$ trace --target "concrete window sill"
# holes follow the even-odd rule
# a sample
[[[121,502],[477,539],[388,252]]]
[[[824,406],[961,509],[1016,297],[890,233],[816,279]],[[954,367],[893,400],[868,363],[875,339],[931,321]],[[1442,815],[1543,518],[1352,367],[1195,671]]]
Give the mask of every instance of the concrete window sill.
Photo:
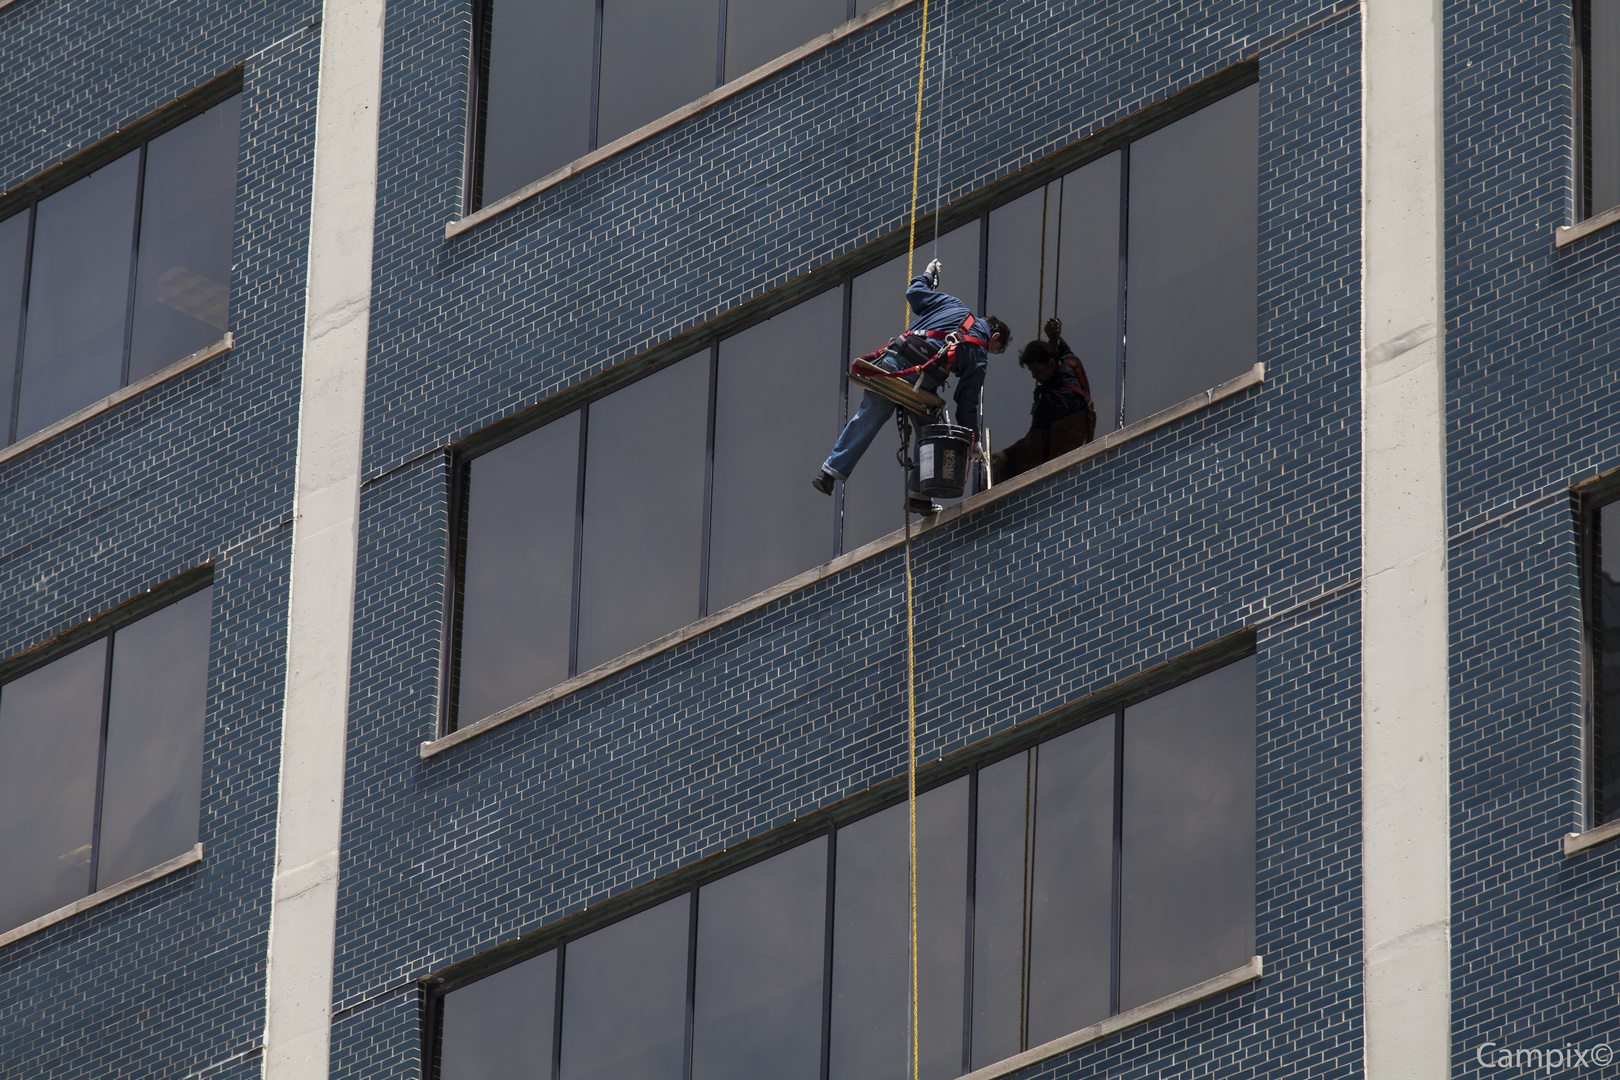
[[[233,334],[227,333],[220,340],[65,417],[0,450],[0,465],[12,461],[56,437],[118,407],[124,403],[213,359],[230,351],[233,344]]]
[[[1563,855],[1571,857],[1620,837],[1620,820],[1615,820],[1592,828],[1582,832],[1573,832],[1565,835],[1562,840]]]
[[[966,1074],[961,1080],[992,1080],[1003,1077],[1189,1005],[1261,979],[1264,972],[1263,958],[1255,955],[1248,964],[1180,991],[1140,1006]]]
[[[55,910],[9,931],[0,934],[0,948],[61,922],[187,867],[200,864],[203,858],[203,845],[199,842],[189,851],[150,869]]]
[[[1590,217],[1571,226],[1557,226],[1554,230],[1555,247],[1561,249],[1587,236],[1603,230],[1620,221],[1620,205]]]
[[[918,0],[887,0],[877,7],[723,85],[703,96],[593,151],[472,213],[448,222],[445,228],[446,241],[464,233],[551,188],[701,113],[911,4]]]
[[[900,529],[691,624],[445,736],[420,744],[419,756],[425,760],[695,638],[729,622],[904,544],[904,530]],[[1042,481],[1263,384],[1264,365],[1257,363],[1247,372],[1152,415],[1132,423],[985,491],[972,495],[912,529],[915,538],[971,514]]]

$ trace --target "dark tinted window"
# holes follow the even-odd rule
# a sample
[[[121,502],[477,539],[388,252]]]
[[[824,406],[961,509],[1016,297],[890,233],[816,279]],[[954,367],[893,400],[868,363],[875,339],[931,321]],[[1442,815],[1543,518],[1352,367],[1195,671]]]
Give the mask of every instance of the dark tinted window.
[[[591,0],[488,0],[485,10],[489,48],[485,128],[482,140],[482,202],[492,202],[538,179],[587,152],[589,148],[596,3]]]
[[[89,889],[97,771],[107,644],[105,638],[6,684],[0,691],[0,851],[4,852],[5,872],[0,875],[0,926],[8,930],[86,895]]]
[[[10,430],[17,351],[21,319],[26,266],[28,229],[32,213],[24,211],[0,222],[0,444],[5,441],[3,437]]]
[[[1025,1011],[1028,880],[1033,850],[1034,770],[1033,752],[1024,752],[979,770],[976,856],[973,1037],[972,1058],[975,1069],[1007,1057],[1021,1050]]]
[[[222,338],[228,325],[239,124],[240,98],[235,96],[148,143],[142,197],[141,232],[128,380],[134,382]]]
[[[1595,563],[1591,579],[1590,616],[1596,694],[1594,702],[1593,753],[1594,825],[1615,819],[1620,808],[1620,501],[1601,507],[1594,516],[1591,554]]]
[[[554,950],[460,988],[441,1000],[440,1080],[547,1080],[552,1075],[557,975]]]
[[[909,1075],[910,912],[908,805],[902,803],[841,828],[838,832],[830,1072],[831,1080],[898,1080]],[[918,800],[918,850],[920,1034],[921,1076],[944,1080],[961,1074],[968,810],[968,781],[964,778],[922,794]]]
[[[1116,151],[1063,177],[1057,265],[1053,269],[1056,313],[1063,323],[1063,336],[1085,367],[1097,415],[1098,436],[1116,427],[1116,370],[1119,339],[1118,306],[1120,255],[1120,152]],[[1011,440],[1004,434],[997,441],[1006,446]]]
[[[837,400],[842,294],[835,288],[720,343],[715,416],[714,475],[708,608],[712,613],[832,557],[833,523],[827,498],[808,486],[806,462],[820,463],[838,432]]]
[[[692,1080],[813,1080],[820,1074],[825,926],[827,849],[825,838],[811,841],[702,887],[698,895],[699,915],[694,1012]]]
[[[1036,757],[1035,837],[1033,842],[1028,1005],[1028,1045],[1037,1045],[1107,1017],[1110,1007],[1113,877],[1114,768],[1114,723],[1110,716],[1039,745]]]
[[[107,745],[96,888],[114,884],[189,850],[197,842],[212,589],[201,590],[115,634],[107,729]]]
[[[681,1080],[685,1053],[686,994],[691,897],[683,895],[567,944],[560,1070],[563,1080]]]
[[[38,203],[29,292],[17,435],[24,437],[117,390],[121,386],[140,152],[134,151]]]
[[[725,45],[725,81],[734,79],[812,39],[845,21],[846,0],[793,0],[783,3],[766,0],[728,0]]]
[[[1137,141],[1131,147],[1129,229],[1129,299],[1127,311],[1127,421],[1145,417],[1245,371],[1256,361],[1258,87],[1249,87]]]
[[[1255,816],[1255,661],[1251,656],[1125,710],[1122,839],[1121,1008],[1128,1009],[1246,963],[1253,954]]]
[[[1024,343],[1040,335],[1041,324],[1055,312],[1054,298],[1058,277],[1058,233],[1061,205],[1061,184],[1054,182],[990,212],[985,314],[1002,318],[1012,334],[1006,353],[990,358],[991,374],[985,382],[985,414],[994,449],[1004,447],[1019,439],[1029,428],[1033,383],[1017,363],[1017,356]]]
[[[1620,0],[1589,0],[1589,82],[1588,121],[1590,188],[1587,203],[1587,214],[1601,213],[1620,204]]]
[[[588,423],[579,633],[579,670],[587,670],[697,619],[699,612],[710,356],[706,350],[590,404]]]
[[[576,412],[472,460],[466,472],[467,527],[462,611],[458,715],[462,723],[471,723],[568,677],[580,430]]]
[[[716,88],[719,12],[718,0],[602,0],[602,44],[597,145],[604,145]]]

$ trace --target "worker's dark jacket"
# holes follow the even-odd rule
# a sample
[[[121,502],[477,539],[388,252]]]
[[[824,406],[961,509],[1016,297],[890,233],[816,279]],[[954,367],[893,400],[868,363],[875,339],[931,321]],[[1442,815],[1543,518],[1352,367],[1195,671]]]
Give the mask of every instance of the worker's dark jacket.
[[[1059,338],[1055,344],[1060,362],[1054,376],[1035,388],[1030,431],[1025,436],[1004,450],[993,454],[994,479],[999,481],[1018,474],[1089,442],[1094,435],[1095,413],[1089,389],[1089,383],[1082,364],[1063,339]]]
[[[971,315],[970,309],[957,297],[933,289],[927,274],[921,274],[911,280],[906,297],[913,315],[908,331],[914,332],[959,330]],[[983,346],[964,343],[957,346],[950,372],[958,377],[954,398],[956,423],[978,431],[980,398],[987,364],[987,352]],[[974,317],[974,325],[968,333],[987,342],[989,330],[984,320]]]

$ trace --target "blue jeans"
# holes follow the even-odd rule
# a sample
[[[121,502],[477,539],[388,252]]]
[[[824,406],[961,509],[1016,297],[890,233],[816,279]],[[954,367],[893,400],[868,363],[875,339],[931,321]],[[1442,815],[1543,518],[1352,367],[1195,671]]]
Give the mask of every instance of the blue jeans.
[[[822,468],[842,480],[847,480],[854,468],[882,427],[894,414],[896,407],[892,402],[870,391],[864,391],[860,404],[854,416],[849,420]],[[935,391],[943,380],[935,378],[931,370],[926,372],[920,388],[929,392]],[[898,370],[897,362],[892,353],[886,353],[878,362],[880,366],[893,370]]]

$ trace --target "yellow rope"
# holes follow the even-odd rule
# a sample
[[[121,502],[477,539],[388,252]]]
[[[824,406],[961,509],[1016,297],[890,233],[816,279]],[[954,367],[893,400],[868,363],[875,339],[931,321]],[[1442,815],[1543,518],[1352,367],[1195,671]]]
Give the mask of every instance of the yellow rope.
[[[909,815],[909,881],[911,1078],[917,1080],[920,1076],[920,1008],[918,942],[916,736],[914,610],[909,498],[910,479],[908,466],[903,481],[907,502],[905,516],[905,561],[907,624],[908,809]],[[907,267],[907,289],[913,277],[926,57],[929,3],[923,0],[916,103]],[[910,308],[908,302],[902,328],[909,323]],[[905,457],[909,459],[909,431]]]

